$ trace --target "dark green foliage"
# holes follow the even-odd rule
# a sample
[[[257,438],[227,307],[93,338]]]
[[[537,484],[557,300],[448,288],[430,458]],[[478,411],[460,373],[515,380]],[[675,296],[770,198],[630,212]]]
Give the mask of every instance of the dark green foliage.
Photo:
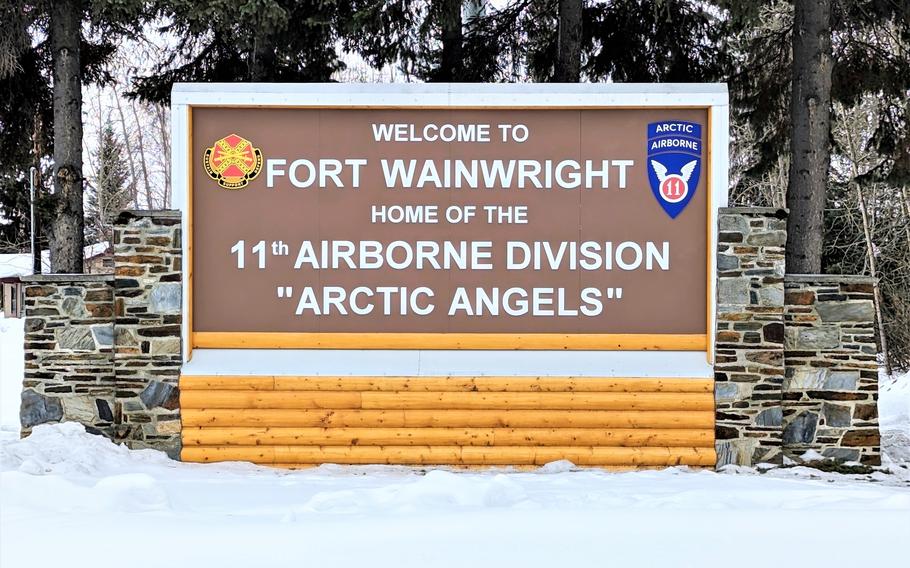
[[[31,166],[39,166],[41,159],[47,156],[51,149],[50,130],[46,125],[52,122],[52,104],[49,84],[42,74],[42,53],[36,49],[28,49],[18,53],[14,72],[5,76],[0,75],[0,166],[0,209],[7,223],[0,223],[0,252],[16,252],[28,246],[30,230],[29,221],[29,170]],[[47,174],[46,164],[41,172]]]
[[[709,12],[702,3],[676,0],[621,0],[602,3],[593,3],[585,8],[585,48],[587,59],[584,70],[590,80],[611,80],[617,82],[706,82],[722,79],[730,60],[722,48],[728,23]]]
[[[906,125],[910,115],[906,102],[910,81],[910,60],[905,51],[910,39],[910,3],[875,0],[834,1],[832,20],[833,52],[832,101],[850,105],[855,104],[865,94],[874,93],[885,102],[873,144],[884,155],[897,155],[908,143]],[[756,133],[760,158],[748,174],[759,176],[775,165],[779,156],[789,152],[791,63],[792,6],[784,2],[748,2],[718,2],[731,8],[730,52],[735,59],[729,73],[732,109],[736,117],[751,124]],[[905,47],[903,53],[896,47],[900,41]]]
[[[329,81],[332,73],[343,67],[335,46],[340,39],[337,22],[340,13],[351,14],[347,10],[340,12],[342,3],[317,0],[300,1],[286,0],[251,0],[243,2],[220,0],[197,2],[190,0],[172,0],[153,3],[157,6],[156,16],[170,22],[162,31],[170,32],[180,39],[153,75],[136,79],[132,94],[150,102],[168,103],[173,82],[232,82],[239,81],[310,82]]]
[[[49,227],[52,216],[52,197],[47,190],[52,175],[53,133],[53,112],[50,43],[47,36],[49,3],[40,1],[1,0],[0,11],[4,26],[0,48],[0,165],[0,210],[7,222],[0,224],[0,252],[14,252],[27,249],[29,241],[29,171],[32,166],[39,168],[37,192],[37,222],[40,248],[46,246],[47,240],[42,229]],[[115,40],[118,34],[134,31],[142,18],[143,2],[131,0],[94,0],[85,4],[84,19],[93,33],[90,39],[83,37],[80,46],[83,83],[102,83],[111,80],[105,65],[116,50]],[[39,39],[34,45],[32,37]]]

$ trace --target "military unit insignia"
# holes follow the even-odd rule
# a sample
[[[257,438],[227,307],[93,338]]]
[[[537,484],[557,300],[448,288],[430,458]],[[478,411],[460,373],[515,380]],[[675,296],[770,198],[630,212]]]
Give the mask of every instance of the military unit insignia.
[[[649,124],[647,135],[648,176],[652,192],[660,205],[671,218],[676,218],[685,208],[693,197],[699,180],[702,150],[701,124],[679,121],[663,121]]]
[[[231,134],[213,143],[212,147],[206,149],[203,158],[203,166],[207,174],[223,188],[232,190],[241,189],[247,186],[249,182],[256,178],[262,169],[263,159],[260,149],[253,147],[252,143],[236,134]]]

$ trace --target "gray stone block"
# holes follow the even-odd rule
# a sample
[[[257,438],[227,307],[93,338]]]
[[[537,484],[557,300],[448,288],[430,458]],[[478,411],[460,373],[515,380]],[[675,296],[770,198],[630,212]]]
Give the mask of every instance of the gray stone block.
[[[746,243],[751,245],[768,246],[784,246],[786,242],[786,231],[770,231],[768,232],[753,233],[747,238]]]
[[[718,254],[717,257],[717,268],[719,271],[736,270],[740,265],[738,257],[732,255]]]
[[[737,400],[739,391],[738,385],[736,383],[728,382],[717,382],[715,385],[715,398],[717,402],[731,402]]]
[[[737,232],[745,235],[750,232],[749,222],[745,217],[733,215],[720,215],[718,220],[719,226],[719,231],[726,232]]]
[[[718,300],[719,304],[746,305],[750,304],[750,299],[749,288],[750,284],[748,279],[744,278],[723,278],[718,280],[717,288]]]
[[[758,445],[758,441],[752,438],[739,438],[729,440],[715,441],[715,447],[717,456],[716,461],[716,467],[719,468],[731,464],[736,465],[753,466],[753,455]]]
[[[848,462],[857,461],[860,456],[860,452],[858,449],[836,448],[827,448],[822,451],[822,455],[827,458],[830,458],[839,462]]]
[[[805,444],[813,442],[818,423],[818,414],[806,411],[801,413],[784,428],[782,440],[784,444]]]
[[[149,313],[179,313],[182,306],[181,283],[160,283],[153,286],[152,290],[149,296]]]
[[[855,391],[857,387],[857,383],[860,377],[860,371],[829,371],[823,385],[824,390],[836,390]]]
[[[816,309],[822,321],[831,322],[872,322],[875,316],[874,307],[872,300],[855,300],[851,301],[820,302],[815,305]]]
[[[759,296],[760,304],[764,306],[783,306],[784,302],[784,288],[782,283],[775,285],[764,285],[759,290]]]
[[[176,409],[179,404],[179,391],[174,385],[157,381],[152,381],[148,385],[140,394],[140,398],[145,407],[149,409],[157,407],[162,407],[171,410]]]
[[[823,411],[826,426],[831,427],[842,428],[851,426],[852,410],[849,406],[847,406],[825,403],[823,407]]]
[[[827,374],[827,369],[809,368],[795,368],[791,375],[787,376],[784,381],[784,390],[813,390],[822,388]]]
[[[92,326],[92,331],[96,345],[100,347],[109,347],[113,345],[114,327],[112,323],[110,324],[96,325]]]
[[[840,346],[840,328],[835,325],[826,325],[815,327],[788,327],[785,331],[785,348],[792,350],[809,350],[834,349]]]
[[[757,426],[768,427],[777,427],[781,426],[783,417],[781,407],[771,407],[773,408],[768,408],[760,412],[756,417],[755,422]]]
[[[69,326],[55,331],[59,349],[94,351],[96,347],[92,332],[90,326]]]
[[[26,428],[30,428],[36,425],[46,423],[60,421],[63,417],[63,407],[59,399],[47,397],[31,389],[25,389],[21,395],[20,420],[21,425]]]
[[[70,296],[65,298],[61,304],[61,313],[75,319],[84,318],[87,314],[84,304],[81,298],[73,296]]]

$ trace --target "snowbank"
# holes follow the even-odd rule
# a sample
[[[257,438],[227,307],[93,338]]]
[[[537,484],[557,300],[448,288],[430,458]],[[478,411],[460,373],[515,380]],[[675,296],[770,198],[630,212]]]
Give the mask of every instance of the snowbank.
[[[239,464],[181,464],[153,450],[129,451],[72,424],[38,426],[30,438],[0,440],[0,566],[97,566],[99,556],[127,560],[131,566],[289,567],[331,565],[407,566],[524,565],[620,565],[722,565],[765,566],[769,554],[742,554],[759,547],[774,556],[805,565],[898,564],[906,555],[904,530],[910,520],[910,469],[903,475],[844,476],[805,468],[774,468],[763,475],[752,469],[731,467],[721,473],[683,468],[615,474],[575,468],[566,462],[524,473],[429,470],[376,466],[354,467],[328,466],[293,472]],[[867,545],[843,547],[830,540],[835,533]]]
[[[381,466],[346,467],[328,466],[293,472],[237,463],[204,465],[176,463],[159,451],[129,451],[72,423],[38,426],[27,440],[18,440],[18,407],[22,376],[22,320],[0,320],[0,494],[0,566],[40,566],[95,567],[112,557],[135,568],[169,566],[270,567],[340,565],[447,567],[472,565],[533,566],[571,565],[666,566],[709,565],[766,566],[769,555],[799,566],[900,565],[906,560],[906,528],[910,522],[910,376],[882,380],[880,410],[885,452],[905,464],[886,462],[892,473],[841,475],[804,467],[726,468],[719,473],[682,468],[614,474],[576,468],[569,462],[555,462],[532,472],[426,470]],[[840,546],[840,536],[857,545]]]
[[[910,372],[899,376],[889,377],[883,375],[880,379],[879,404],[880,427],[882,438],[882,446],[885,460],[902,463],[910,464]]]
[[[19,407],[21,399],[22,382],[24,375],[24,334],[23,319],[0,317],[0,429],[8,431],[19,431]]]

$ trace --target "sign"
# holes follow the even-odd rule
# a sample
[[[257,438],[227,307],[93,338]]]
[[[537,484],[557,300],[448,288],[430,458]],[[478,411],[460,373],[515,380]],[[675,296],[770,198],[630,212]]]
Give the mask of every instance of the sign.
[[[370,108],[346,106],[213,106],[191,107],[188,112],[187,189],[191,247],[190,332],[196,346],[333,347],[335,337],[347,347],[706,349],[709,330],[711,221],[709,108],[691,106],[630,108],[437,105]]]

